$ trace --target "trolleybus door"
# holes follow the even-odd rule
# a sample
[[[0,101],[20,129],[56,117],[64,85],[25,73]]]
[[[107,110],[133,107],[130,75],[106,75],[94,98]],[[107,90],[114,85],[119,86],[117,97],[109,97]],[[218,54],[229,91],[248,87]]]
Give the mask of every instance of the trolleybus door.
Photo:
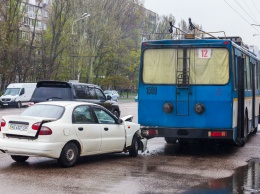
[[[252,127],[250,127],[250,129],[257,127],[257,125],[255,121],[255,105],[256,101],[255,103],[256,98],[255,93],[255,86],[256,88],[255,81],[255,66],[256,68],[255,61],[254,63],[250,63],[251,69],[251,75],[252,91]]]
[[[182,49],[183,53],[179,54],[179,48],[177,51],[177,67],[176,86],[176,115],[183,116],[188,116],[189,114],[190,93],[190,54],[191,49],[184,48]]]
[[[241,140],[241,138],[245,137],[244,130],[244,119],[245,117],[244,112],[245,91],[244,84],[245,86],[244,80],[245,82],[244,75],[244,57],[243,59],[240,55],[238,58],[238,68],[237,66],[238,72],[238,111],[237,128],[237,139],[240,140]]]

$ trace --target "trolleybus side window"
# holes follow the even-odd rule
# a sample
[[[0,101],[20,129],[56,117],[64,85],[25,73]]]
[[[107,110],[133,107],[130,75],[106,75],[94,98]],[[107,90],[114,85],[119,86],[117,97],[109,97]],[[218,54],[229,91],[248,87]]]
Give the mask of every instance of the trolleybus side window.
[[[257,62],[256,65],[256,69],[257,83],[257,89],[260,89],[260,62]]]
[[[246,91],[247,87],[247,72],[246,59],[244,58],[242,59],[245,61],[244,70],[244,88]]]
[[[237,68],[238,58],[235,54],[235,50],[233,50],[232,57],[233,65],[232,63],[233,73],[234,86],[234,90],[238,89],[237,88]]]
[[[246,66],[245,64],[246,71],[245,69],[246,73],[246,80],[245,78],[246,84],[246,88],[247,90],[251,90],[251,78],[250,63],[249,58],[250,57],[246,56]]]

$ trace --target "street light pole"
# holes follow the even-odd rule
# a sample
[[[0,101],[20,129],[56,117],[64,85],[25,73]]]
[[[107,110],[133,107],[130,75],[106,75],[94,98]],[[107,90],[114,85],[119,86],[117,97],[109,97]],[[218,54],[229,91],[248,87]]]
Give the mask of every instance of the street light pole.
[[[260,34],[253,34],[253,36],[257,36],[260,35]]]
[[[72,80],[75,80],[75,71],[74,56],[74,45],[75,47],[74,42],[74,34],[75,36],[74,31],[74,27],[75,23],[85,18],[90,16],[90,14],[86,13],[84,13],[81,17],[73,21],[72,25],[71,34],[71,45],[72,43],[71,47],[71,51],[72,63]]]

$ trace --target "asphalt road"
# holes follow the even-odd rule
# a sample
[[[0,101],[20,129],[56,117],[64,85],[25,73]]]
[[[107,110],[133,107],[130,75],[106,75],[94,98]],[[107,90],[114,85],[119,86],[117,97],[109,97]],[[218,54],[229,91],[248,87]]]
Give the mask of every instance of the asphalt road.
[[[260,156],[260,133],[249,138],[245,146],[241,148],[228,145],[224,145],[205,143],[196,143],[185,145],[174,145],[166,144],[163,138],[155,138],[148,141],[148,148],[144,153],[140,153],[136,158],[130,158],[126,153],[104,155],[87,157],[82,157],[77,165],[71,168],[60,168],[56,160],[45,158],[29,158],[27,162],[23,164],[16,163],[6,154],[0,153],[0,193],[22,193],[30,194],[53,193],[57,194],[62,193],[136,193],[144,194],[153,193],[196,193],[200,193],[214,189],[220,193],[244,193],[245,190],[244,185],[254,181],[251,176],[245,180],[241,178],[241,173],[232,178],[238,167],[247,165],[249,160],[259,158]],[[137,122],[137,103],[124,101],[119,103],[122,111],[122,117],[130,114],[134,115],[134,122]],[[19,114],[23,109],[10,108],[6,109],[0,109],[0,116],[8,114]],[[225,179],[221,179],[229,176],[233,179],[229,182]],[[219,178],[221,184],[215,184]],[[260,174],[260,170],[256,173]]]

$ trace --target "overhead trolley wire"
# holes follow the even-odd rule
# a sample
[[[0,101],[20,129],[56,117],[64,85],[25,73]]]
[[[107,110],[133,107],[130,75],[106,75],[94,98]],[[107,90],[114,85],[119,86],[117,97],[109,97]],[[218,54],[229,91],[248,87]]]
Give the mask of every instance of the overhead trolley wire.
[[[227,2],[226,0],[223,1],[230,7],[242,18],[252,27],[260,33],[260,31],[254,26],[252,26],[250,22],[246,19],[235,9],[228,3]]]
[[[255,19],[253,20],[257,22],[255,23],[258,23],[256,18],[254,14],[253,13],[253,12],[246,2],[247,1],[243,0],[244,3],[252,15],[252,17]]]
[[[258,8],[254,2],[255,1],[251,0],[254,5],[254,6],[256,10],[259,14],[260,16],[260,12]]]
[[[244,12],[256,23],[258,23],[254,20],[255,19],[251,17],[248,13],[240,4],[241,3],[236,2],[238,1],[236,0],[235,1]]]

